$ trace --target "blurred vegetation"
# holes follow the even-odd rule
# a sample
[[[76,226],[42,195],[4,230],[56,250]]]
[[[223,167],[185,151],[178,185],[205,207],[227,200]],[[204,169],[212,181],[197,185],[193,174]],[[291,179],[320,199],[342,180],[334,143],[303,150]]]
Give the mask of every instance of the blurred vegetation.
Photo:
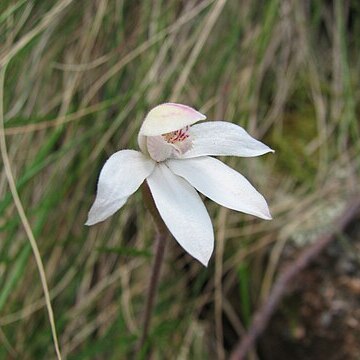
[[[7,65],[2,99],[7,151],[21,201],[30,223],[45,267],[63,359],[125,359],[131,357],[140,332],[142,313],[152,255],[154,227],[138,192],[121,211],[102,224],[89,228],[83,225],[94,197],[99,171],[107,156],[120,149],[137,147],[136,135],[146,112],[159,103],[171,100],[195,107],[212,119],[224,119],[239,124],[277,151],[273,154],[254,159],[224,159],[227,163],[247,176],[268,200],[274,220],[267,222],[223,208],[205,200],[215,226],[216,248],[209,267],[205,268],[185,254],[173,239],[169,244],[148,345],[152,347],[154,358],[203,359],[225,357],[249,324],[254,311],[267,296],[287,245],[291,243],[303,246],[330,225],[344,203],[359,187],[359,161],[360,5],[358,1],[233,0],[143,1],[111,0],[74,1],[2,0],[0,4],[0,67]],[[0,188],[0,359],[52,359],[55,354],[38,271],[27,237],[15,207],[1,162]]]

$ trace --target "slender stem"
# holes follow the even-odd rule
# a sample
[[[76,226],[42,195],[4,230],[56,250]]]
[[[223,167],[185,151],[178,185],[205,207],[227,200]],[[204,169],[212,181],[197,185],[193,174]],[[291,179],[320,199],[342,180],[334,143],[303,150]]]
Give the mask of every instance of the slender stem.
[[[168,230],[161,217],[156,207],[149,188],[146,182],[145,182],[142,187],[144,201],[151,213],[156,224],[157,230],[155,248],[155,253],[149,283],[144,313],[142,334],[137,349],[137,353],[140,352],[146,341],[150,325],[154,305],[159,282],[163,260],[164,258],[168,234]]]
[[[141,350],[147,338],[149,328],[155,300],[158,286],[159,282],[160,274],[165,252],[166,242],[166,235],[157,232],[155,250],[155,257],[153,262],[148,291],[146,301],[144,314],[142,334],[140,340],[139,344],[138,349]]]

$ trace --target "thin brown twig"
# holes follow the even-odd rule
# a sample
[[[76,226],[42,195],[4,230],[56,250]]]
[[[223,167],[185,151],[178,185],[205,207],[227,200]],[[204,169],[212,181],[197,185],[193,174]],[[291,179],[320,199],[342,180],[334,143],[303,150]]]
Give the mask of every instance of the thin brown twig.
[[[230,360],[243,360],[248,352],[254,345],[259,337],[265,330],[271,318],[288,289],[290,284],[298,274],[308,266],[332,241],[336,239],[338,234],[343,232],[352,221],[357,217],[360,212],[360,197],[355,197],[350,203],[342,214],[337,220],[332,230],[318,238],[313,245],[302,251],[295,261],[286,268],[276,281],[267,300],[258,311],[255,315],[252,323],[246,334],[236,346],[230,356]]]

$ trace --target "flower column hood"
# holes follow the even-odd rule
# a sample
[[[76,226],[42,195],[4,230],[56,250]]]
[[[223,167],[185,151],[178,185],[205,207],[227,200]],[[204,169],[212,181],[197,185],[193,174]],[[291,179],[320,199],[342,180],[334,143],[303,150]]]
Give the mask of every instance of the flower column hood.
[[[130,150],[122,150],[115,153],[107,160],[100,173],[95,201],[89,212],[86,225],[92,225],[104,220],[113,214],[125,204],[129,196],[135,192],[146,179],[156,206],[168,229],[180,245],[190,254],[206,266],[212,254],[214,245],[214,235],[211,221],[207,211],[197,191],[223,206],[265,219],[272,219],[266,201],[248,181],[245,177],[213,157],[227,155],[249,157],[257,156],[273,151],[269,147],[253,138],[241,127],[231,123],[220,121],[196,123],[207,118],[204,115],[188,106],[172,103],[166,103],[153,108],[146,117],[139,132],[138,141],[141,152]]]

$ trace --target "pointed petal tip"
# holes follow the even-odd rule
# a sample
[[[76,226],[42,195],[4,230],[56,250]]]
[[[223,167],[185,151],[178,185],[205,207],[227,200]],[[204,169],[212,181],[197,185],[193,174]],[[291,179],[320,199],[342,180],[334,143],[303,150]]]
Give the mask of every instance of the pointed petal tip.
[[[195,254],[188,254],[191,256],[198,261],[199,261],[200,264],[207,268],[209,264],[209,263],[212,253],[208,255],[202,254],[201,255],[199,254],[196,256],[193,255]]]
[[[255,211],[243,211],[239,210],[242,212],[249,215],[254,216],[262,220],[264,220],[268,221],[273,220],[272,216],[271,215],[268,211],[263,211],[259,210]]]
[[[203,250],[201,254],[197,254],[199,255],[195,257],[203,266],[207,268],[212,255],[214,250],[214,236],[212,239],[212,244],[210,248],[204,249]]]
[[[209,260],[211,259],[206,260],[208,261],[201,261],[199,260],[204,267],[208,268]]]
[[[267,209],[267,211],[262,213],[260,217],[264,220],[268,220],[268,221],[273,219],[271,214],[270,213],[269,209]]]
[[[190,254],[189,252],[189,255],[196,259],[198,261],[205,267],[207,268],[212,255],[214,250],[214,238],[212,238],[212,244],[210,248],[204,248],[196,253]]]
[[[91,226],[96,224],[102,220],[99,220],[94,218],[89,214],[87,219],[85,223],[83,224],[86,226]]]
[[[263,155],[269,153],[275,153],[275,150],[274,150],[265,144],[261,143],[265,146],[265,148],[262,154],[260,155]]]

